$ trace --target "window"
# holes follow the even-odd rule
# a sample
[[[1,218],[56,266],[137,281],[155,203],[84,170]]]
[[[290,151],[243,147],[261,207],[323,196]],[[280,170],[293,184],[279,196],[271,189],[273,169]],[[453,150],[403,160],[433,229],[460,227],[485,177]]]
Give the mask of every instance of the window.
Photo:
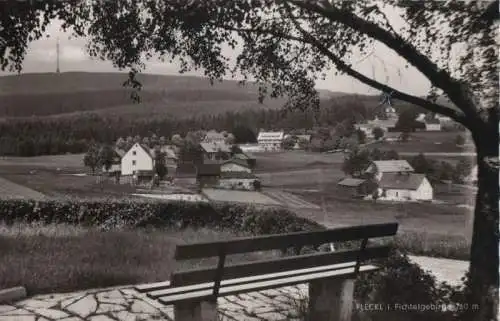
[[[133,160],[132,162],[132,166],[135,166],[136,164],[136,160]]]
[[[136,151],[135,150],[131,153],[135,156],[136,155]]]

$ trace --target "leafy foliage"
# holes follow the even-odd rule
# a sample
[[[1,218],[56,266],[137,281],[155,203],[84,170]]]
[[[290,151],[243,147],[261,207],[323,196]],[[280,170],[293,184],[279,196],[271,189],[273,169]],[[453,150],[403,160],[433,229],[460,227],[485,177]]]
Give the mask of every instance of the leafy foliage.
[[[457,311],[448,310],[443,308],[455,303],[464,304],[463,288],[437,283],[435,277],[425,272],[415,263],[410,262],[406,253],[394,250],[382,270],[376,273],[363,275],[357,282],[355,296],[358,304],[382,304],[382,310],[362,311],[355,314],[354,320],[360,321],[369,320],[411,320],[456,320]],[[415,308],[418,304],[422,308]]]
[[[356,177],[360,177],[363,172],[367,168],[370,163],[370,152],[365,149],[354,149],[346,158],[342,166],[342,170],[347,174]]]
[[[381,139],[384,135],[384,133],[383,129],[379,127],[375,127],[372,132],[373,135],[376,140],[377,140]]]
[[[0,200],[0,211],[5,214],[0,218],[0,222],[7,224],[35,222],[45,224],[57,223],[78,224],[106,229],[115,228],[127,228],[152,226],[159,227],[206,227],[225,228],[255,234],[269,234],[308,230],[322,229],[321,225],[299,217],[282,208],[274,208],[258,209],[250,205],[218,204],[210,204],[190,202],[165,202],[142,200],[127,201],[122,199],[92,200],[71,199],[65,200],[56,199],[44,201],[18,200]]]
[[[84,155],[83,162],[85,166],[90,168],[91,171],[93,175],[94,174],[100,162],[99,154],[99,150],[97,146],[93,144],[89,147],[89,148],[86,154]]]

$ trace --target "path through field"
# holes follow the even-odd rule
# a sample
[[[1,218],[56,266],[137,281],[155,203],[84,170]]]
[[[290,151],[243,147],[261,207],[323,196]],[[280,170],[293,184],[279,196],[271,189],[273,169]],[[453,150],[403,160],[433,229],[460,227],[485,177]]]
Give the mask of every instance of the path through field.
[[[1,177],[0,178],[0,198],[16,198],[42,200],[45,196],[41,193],[34,190],[18,184],[12,182]]]
[[[272,198],[278,201],[284,205],[291,208],[300,209],[317,209],[317,210],[321,209],[320,206],[316,205],[305,200],[295,195],[281,190],[275,189],[266,189],[263,193]]]

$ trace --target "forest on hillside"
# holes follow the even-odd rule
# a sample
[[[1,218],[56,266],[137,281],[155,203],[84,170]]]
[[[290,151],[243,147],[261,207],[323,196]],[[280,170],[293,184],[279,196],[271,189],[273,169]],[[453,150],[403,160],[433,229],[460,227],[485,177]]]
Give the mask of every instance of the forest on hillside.
[[[260,129],[270,130],[301,131],[318,127],[332,127],[344,122],[354,123],[373,118],[378,110],[368,106],[361,101],[333,98],[322,103],[317,112],[296,110],[292,111],[280,109],[247,110],[217,114],[204,114],[197,116],[182,118],[168,117],[170,116],[137,118],[111,115],[83,114],[72,117],[40,117],[16,119],[0,122],[0,155],[21,156],[30,156],[85,152],[91,143],[112,143],[120,137],[149,136],[153,134],[169,138],[176,133],[184,136],[187,132],[195,130],[213,130],[233,132],[237,143],[255,142],[256,136]],[[410,106],[402,105],[398,107],[401,111],[412,109],[414,115],[420,111]]]

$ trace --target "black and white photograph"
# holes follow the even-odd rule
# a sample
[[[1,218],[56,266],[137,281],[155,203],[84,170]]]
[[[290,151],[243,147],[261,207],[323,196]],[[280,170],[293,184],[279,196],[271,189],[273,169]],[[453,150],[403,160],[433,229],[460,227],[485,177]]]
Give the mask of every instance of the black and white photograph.
[[[500,89],[499,84],[500,0],[0,0],[0,321],[489,321],[499,320]]]

